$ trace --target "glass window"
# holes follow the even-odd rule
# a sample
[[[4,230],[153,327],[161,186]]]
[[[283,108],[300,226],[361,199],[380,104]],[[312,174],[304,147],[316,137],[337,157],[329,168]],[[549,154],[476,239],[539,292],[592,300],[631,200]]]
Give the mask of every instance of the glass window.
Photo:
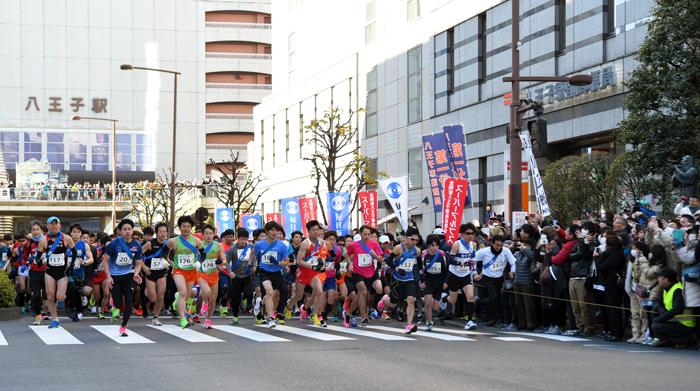
[[[376,159],[371,159],[368,164],[367,173],[365,174],[369,177],[368,178],[373,180],[374,181],[378,180],[377,179],[378,165],[378,160]],[[378,187],[375,185],[369,185],[369,184],[365,186],[367,190],[375,189]]]
[[[408,123],[411,124],[415,123],[421,120],[421,99],[417,99],[408,102]]]
[[[376,5],[374,0],[372,0],[366,4],[366,11],[365,34],[365,44],[367,45],[375,41],[376,35]]]
[[[407,57],[408,55],[408,74],[412,74],[420,71],[421,65],[421,47],[419,46],[408,52]]]
[[[52,169],[64,170],[65,153],[64,134],[62,133],[47,133],[47,159],[50,164]]]
[[[19,133],[15,132],[0,132],[0,147],[3,153],[6,166],[7,169],[15,169],[16,164],[19,160]]]
[[[91,153],[92,155],[92,171],[109,171],[110,169],[109,139],[109,135],[105,134],[95,134],[95,140],[93,144]]]
[[[117,170],[126,171],[131,171],[131,134],[117,134],[116,154],[116,158]]]
[[[153,139],[152,135],[146,134],[135,134],[136,148],[136,157],[135,155],[136,168],[135,166],[136,171],[153,171],[154,167],[153,156],[154,156],[153,149]]]
[[[407,0],[407,21],[411,21],[415,19],[420,16],[420,0]]]
[[[408,151],[408,182],[409,189],[418,189],[422,187],[422,174],[423,176],[422,167],[423,167],[422,160],[422,148],[416,148]]]
[[[24,160],[27,161],[31,159],[34,159],[38,161],[42,159],[42,132],[24,132]]]
[[[87,146],[84,141],[85,135],[81,134],[65,134],[65,140],[68,150],[69,170],[82,171],[87,171]]]
[[[421,74],[415,74],[408,77],[408,99],[411,100],[415,99],[419,99],[421,94]]]

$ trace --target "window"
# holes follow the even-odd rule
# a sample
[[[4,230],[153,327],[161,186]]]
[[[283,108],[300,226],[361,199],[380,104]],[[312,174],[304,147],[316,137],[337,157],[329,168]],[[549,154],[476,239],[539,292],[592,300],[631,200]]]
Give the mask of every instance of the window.
[[[407,0],[407,20],[408,22],[412,21],[418,17],[420,16],[420,0]]]
[[[116,169],[119,171],[131,171],[131,134],[118,134],[116,140],[117,141],[116,148]]]
[[[566,47],[566,0],[556,0],[555,5],[555,55],[561,55],[565,53]]]
[[[408,151],[408,184],[409,190],[422,188],[422,182],[423,170],[422,157],[423,153],[422,148],[416,148]]]
[[[372,0],[366,4],[366,13],[365,36],[365,44],[368,45],[375,41],[376,37],[376,4],[374,0]]]
[[[27,161],[31,159],[35,159],[39,162],[42,158],[42,132],[24,132],[24,160]]]
[[[605,38],[609,38],[615,36],[617,32],[616,29],[620,25],[620,21],[618,19],[617,6],[623,6],[626,0],[604,0],[603,11],[603,22],[604,32]]]
[[[16,163],[20,162],[19,161],[19,133],[15,132],[2,132],[0,135],[0,147],[2,150],[7,169],[15,169]]]
[[[47,133],[47,159],[49,162],[52,169],[63,170],[64,166],[65,155],[64,150],[65,146],[64,141],[64,133]]]
[[[434,85],[435,99],[435,114],[441,114],[449,111],[449,97],[453,90],[453,30],[451,29],[439,34],[434,37],[434,51],[435,81]]]
[[[260,168],[263,169],[264,157],[265,150],[264,149],[264,138],[265,134],[264,129],[265,131],[264,124],[264,120],[261,120],[260,123]]]
[[[110,156],[109,145],[110,136],[106,134],[95,134],[94,136],[95,138],[93,143],[91,152],[92,156],[92,171],[110,171]]]
[[[421,120],[421,102],[422,86],[421,63],[421,46],[416,47],[408,52],[408,80],[407,78],[408,86],[408,108],[407,112],[408,118],[408,123],[411,124]]]
[[[136,171],[154,171],[153,150],[153,136],[146,134],[136,134]]]
[[[378,131],[377,114],[377,84],[376,67],[367,74],[367,91],[368,89],[366,105],[366,137],[376,136]]]
[[[487,51],[486,28],[486,13],[481,13],[478,17],[478,82],[482,83],[486,82],[487,72],[487,68],[486,55]]]
[[[377,159],[371,159],[368,163],[366,175],[366,182],[377,182],[378,163]],[[371,190],[377,188],[376,184],[366,184],[366,190]]]
[[[290,131],[289,126],[288,111],[289,110],[285,109],[285,162],[289,162],[289,155],[290,145],[289,141],[290,137]]]
[[[276,150],[275,146],[276,142],[275,143],[276,135],[276,117],[273,113],[272,120],[272,167],[275,167],[276,163]]]
[[[294,74],[295,68],[295,33],[293,32],[288,35],[288,82],[289,86],[293,85]]]
[[[302,105],[300,101],[299,106],[299,159],[303,159],[303,154],[304,134],[304,117],[302,111]]]

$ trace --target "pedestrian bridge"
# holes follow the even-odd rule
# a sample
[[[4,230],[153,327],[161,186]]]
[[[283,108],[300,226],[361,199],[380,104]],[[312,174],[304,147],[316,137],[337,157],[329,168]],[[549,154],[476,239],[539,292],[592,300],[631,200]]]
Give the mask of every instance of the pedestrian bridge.
[[[31,199],[11,199],[9,200],[0,200],[0,214],[6,216],[17,217],[24,216],[41,218],[54,215],[61,216],[90,217],[111,217],[112,205],[111,201],[97,200],[87,200],[83,201],[69,200],[64,201]],[[129,201],[115,201],[115,207],[118,218],[123,217],[130,213],[132,209]]]

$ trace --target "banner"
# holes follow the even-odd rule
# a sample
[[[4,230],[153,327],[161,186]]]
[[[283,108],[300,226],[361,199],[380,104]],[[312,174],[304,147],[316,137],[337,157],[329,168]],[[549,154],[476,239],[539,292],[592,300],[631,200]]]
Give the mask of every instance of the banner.
[[[520,228],[527,223],[526,219],[528,215],[528,213],[524,211],[513,211],[512,214],[512,225],[511,223],[512,231],[513,235],[515,231]]]
[[[329,225],[328,229],[331,230],[336,231],[338,235],[348,235],[350,232],[350,192],[339,192],[337,193],[328,193],[327,200],[329,219]]]
[[[405,176],[379,180],[379,184],[391,205],[394,211],[397,215],[404,230],[408,229],[408,208],[407,177]]]
[[[448,150],[446,140],[442,133],[423,136],[423,143],[431,189],[431,197],[433,204],[435,213],[442,211],[442,196],[443,184],[446,178],[454,176]]]
[[[267,222],[274,221],[279,223],[282,224],[281,214],[279,213],[266,213],[265,217],[265,221]]]
[[[241,216],[242,227],[246,229],[251,237],[254,231],[263,227],[262,220],[262,216],[257,214],[253,215],[248,214]]]
[[[377,195],[376,191],[369,191],[365,192],[358,192],[358,199],[362,213],[363,220],[364,224],[368,225],[371,227],[376,228],[377,224]]]
[[[445,181],[444,188],[443,217],[442,226],[445,233],[445,238],[448,243],[453,243],[459,238],[459,228],[462,222],[465,201],[468,189],[468,183],[467,179],[449,178]]]
[[[306,223],[317,218],[316,198],[300,198],[299,201],[302,228],[304,236],[307,236],[308,234],[306,226]]]
[[[529,132],[525,131],[519,133],[523,148],[527,156],[530,163],[530,166],[533,182],[535,186],[536,196],[541,215],[545,217],[551,214],[544,188],[535,157],[532,151],[532,147]]]
[[[446,140],[448,151],[449,152],[455,178],[467,180],[467,192],[466,205],[471,206],[472,200],[471,194],[470,179],[468,167],[468,157],[464,138],[463,127],[460,123],[459,125],[443,126],[443,133]]]
[[[300,210],[299,203],[297,198],[287,198],[281,200],[282,224],[285,230],[285,234],[287,239],[291,239],[291,233],[294,231],[300,231],[302,226],[301,221]]]
[[[217,208],[215,215],[215,222],[218,234],[221,235],[222,232],[228,229],[235,229],[234,225],[233,216],[233,208]]]

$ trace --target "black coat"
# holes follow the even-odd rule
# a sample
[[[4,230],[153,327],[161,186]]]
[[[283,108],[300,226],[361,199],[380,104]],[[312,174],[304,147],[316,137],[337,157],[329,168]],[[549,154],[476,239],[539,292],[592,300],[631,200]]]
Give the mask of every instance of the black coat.
[[[623,282],[623,273],[626,263],[624,252],[622,248],[617,248],[613,249],[608,249],[595,259],[598,276],[598,283],[607,287],[620,286]]]

